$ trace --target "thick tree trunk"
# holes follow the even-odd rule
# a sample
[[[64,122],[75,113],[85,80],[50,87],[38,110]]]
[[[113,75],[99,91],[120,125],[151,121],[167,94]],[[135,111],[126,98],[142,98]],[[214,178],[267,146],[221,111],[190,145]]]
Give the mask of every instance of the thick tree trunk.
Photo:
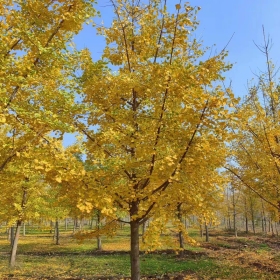
[[[131,221],[130,224],[131,238],[130,236],[131,242],[130,254],[131,268],[131,280],[140,280],[140,267],[139,248],[139,223],[136,219],[136,221]]]
[[[12,248],[10,258],[10,267],[14,267],[16,262],[16,256],[18,244],[20,233],[21,221],[18,221],[16,227],[16,229],[15,236],[11,236],[12,244]]]

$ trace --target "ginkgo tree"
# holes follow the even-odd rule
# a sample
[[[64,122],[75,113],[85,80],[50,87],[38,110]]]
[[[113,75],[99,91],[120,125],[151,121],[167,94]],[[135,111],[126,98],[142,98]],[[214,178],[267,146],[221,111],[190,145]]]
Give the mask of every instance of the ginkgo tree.
[[[266,56],[266,70],[262,74],[258,76],[256,84],[249,87],[249,91],[243,103],[236,109],[236,113],[239,117],[239,122],[232,126],[233,131],[236,133],[236,137],[231,146],[231,160],[226,167],[229,172],[264,201],[271,205],[278,214],[274,216],[279,219],[280,207],[280,147],[279,128],[280,96],[279,79],[274,65],[269,56],[269,51],[271,47],[271,40],[267,38],[263,29],[264,40],[264,44],[257,47]]]
[[[70,43],[74,36],[81,30],[84,23],[95,15],[94,0],[74,0],[64,1],[56,0],[52,1],[46,0],[31,1],[27,0],[0,0],[0,120],[1,126],[0,145],[0,174],[3,187],[8,193],[10,186],[19,185],[14,190],[18,190],[20,195],[22,189],[21,185],[31,185],[15,174],[23,175],[28,172],[27,181],[37,177],[39,172],[36,168],[39,162],[45,173],[44,154],[36,152],[41,149],[46,153],[46,147],[52,144],[55,149],[56,142],[60,142],[64,132],[74,132],[73,119],[79,109],[75,101],[76,83],[72,75],[75,71],[76,59],[75,53],[69,50]],[[61,176],[54,171],[56,180],[61,181]],[[50,135],[60,138],[51,141]],[[48,162],[48,170],[55,167]],[[25,199],[22,195],[22,205],[25,205]],[[11,176],[8,184],[7,173]],[[21,224],[21,219],[17,218],[18,224]],[[12,257],[11,266],[16,258]],[[10,196],[10,201],[17,196]],[[41,186],[37,184],[38,193]],[[57,152],[58,157],[64,154]],[[33,170],[34,174],[28,174]]]
[[[111,0],[115,16],[109,28],[98,28],[99,33],[105,37],[107,44],[103,52],[102,62],[107,63],[107,68],[93,62],[88,50],[82,51],[80,55],[81,67],[83,71],[80,81],[83,89],[82,100],[85,108],[84,121],[77,122],[76,126],[85,136],[83,147],[87,162],[96,166],[95,170],[84,179],[88,187],[94,194],[96,201],[91,197],[84,195],[84,202],[88,208],[99,207],[103,213],[117,218],[117,208],[126,211],[130,217],[131,247],[131,279],[140,279],[139,250],[139,226],[148,219],[169,210],[172,204],[178,205],[178,197],[191,199],[197,209],[203,205],[204,195],[208,197],[208,192],[219,188],[222,183],[218,168],[223,165],[226,154],[224,143],[230,137],[226,128],[230,115],[229,108],[235,100],[233,94],[229,99],[218,84],[223,78],[223,72],[231,67],[224,61],[226,54],[224,50],[212,57],[206,59],[200,43],[191,36],[197,25],[196,14],[199,8],[191,7],[188,3],[175,5],[175,14],[168,12],[167,1],[154,0],[150,2]],[[97,199],[103,196],[103,200]]]
[[[0,25],[0,110],[1,122],[7,124],[18,133],[18,137],[24,138],[25,142],[36,141],[33,139],[54,131],[74,131],[69,122],[75,114],[75,84],[70,75],[75,69],[75,55],[67,49],[74,35],[81,30],[82,24],[94,14],[93,1],[88,0],[72,1],[15,1],[1,0],[0,5],[1,20]],[[12,151],[8,158],[4,158],[1,167],[15,156],[17,150],[24,150],[24,144]]]

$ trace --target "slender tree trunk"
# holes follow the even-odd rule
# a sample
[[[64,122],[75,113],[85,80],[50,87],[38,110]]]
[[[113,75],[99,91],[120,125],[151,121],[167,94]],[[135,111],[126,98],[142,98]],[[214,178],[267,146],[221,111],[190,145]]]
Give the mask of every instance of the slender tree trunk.
[[[99,210],[97,210],[97,220],[96,222],[98,231],[100,230],[101,226],[101,211]],[[102,242],[101,237],[98,233],[97,240],[97,250],[100,250],[101,252],[102,248]]]
[[[68,229],[68,222],[66,217],[65,219],[65,231],[69,230]]]
[[[21,221],[18,221],[16,227],[16,229],[15,236],[11,236],[12,244],[12,248],[10,258],[10,267],[14,267],[16,262],[16,256],[18,244],[20,233]]]
[[[262,204],[262,217],[263,215],[262,220],[262,226],[263,232],[266,236],[267,234],[267,228],[266,221],[266,217],[265,213],[263,200],[261,200]]]
[[[236,238],[237,236],[237,223],[236,225],[237,221],[236,223],[237,218],[236,220],[237,215],[236,206],[235,191],[234,187],[233,189],[232,187],[232,196],[233,202],[232,200],[233,210],[233,225],[235,236]]]
[[[248,224],[248,216],[247,205],[247,201],[245,196],[244,201],[244,210],[245,214],[244,212],[245,220],[245,231],[247,235],[249,231]]]
[[[53,229],[53,223],[51,219],[50,224],[50,232],[52,235]]]
[[[250,209],[251,215],[252,227],[254,235],[256,233],[255,228],[255,215],[254,211],[252,198],[250,198]]]
[[[11,253],[10,258],[10,267],[14,267],[16,262],[16,256],[18,244],[20,233],[20,231],[22,220],[19,219],[17,222],[15,236],[11,235],[12,245]],[[27,191],[24,187],[23,189],[23,192],[21,205],[22,213],[21,213],[22,215],[27,201]]]
[[[130,224],[131,238],[130,236],[131,242],[130,254],[131,268],[131,280],[140,280],[140,267],[139,248],[139,223],[136,219],[136,221],[131,221]]]
[[[270,218],[271,220],[270,225],[271,223],[271,228],[272,236],[275,236],[274,231],[272,218]]]
[[[202,239],[203,235],[203,228],[201,223],[200,225],[200,236]]]
[[[178,203],[177,208],[177,217],[182,224],[183,224],[183,220],[182,211],[181,209],[182,203]],[[184,249],[184,244],[183,233],[181,229],[178,234],[179,239],[179,243],[180,249]]]
[[[15,228],[13,225],[11,228],[10,226],[9,234],[9,238],[11,247],[13,247],[13,244],[15,236]]]
[[[209,232],[208,225],[205,221],[205,234],[206,240],[205,238],[206,242],[209,242]]]
[[[245,229],[247,235],[249,232],[248,219],[247,215],[246,214],[245,221]]]
[[[59,223],[58,219],[56,219],[55,226],[55,242],[56,240],[55,244],[58,245],[60,244],[59,239],[60,235],[59,234]]]
[[[26,236],[26,223],[23,223],[23,227],[22,230],[23,236]]]

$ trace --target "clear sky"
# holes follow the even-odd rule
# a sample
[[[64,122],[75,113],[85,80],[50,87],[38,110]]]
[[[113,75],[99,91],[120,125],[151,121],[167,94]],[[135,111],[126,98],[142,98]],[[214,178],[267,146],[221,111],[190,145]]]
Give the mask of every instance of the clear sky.
[[[217,45],[212,49],[219,51],[224,48],[234,33],[234,35],[227,48],[229,52],[228,61],[234,64],[232,70],[227,73],[227,78],[226,85],[228,85],[231,79],[233,89],[236,96],[244,96],[247,91],[247,82],[256,76],[253,74],[259,74],[261,70],[265,70],[265,58],[255,46],[253,41],[259,44],[263,44],[263,37],[262,26],[264,26],[267,35],[269,35],[273,42],[273,46],[271,50],[271,57],[276,66],[280,66],[280,0],[189,0],[190,6],[200,6],[201,8],[197,16],[200,24],[196,32],[196,37],[202,39],[205,46],[210,46]],[[78,49],[86,47],[90,49],[92,53],[92,57],[97,60],[102,54],[102,50],[104,46],[104,40],[101,36],[97,36],[94,28],[90,26],[85,26],[84,30],[75,38],[75,42]],[[95,8],[101,12],[101,18],[96,19],[97,24],[103,22],[105,26],[109,26],[113,16],[112,7],[109,0],[99,0]],[[166,0],[169,6],[174,7],[180,0]]]
[[[210,46],[217,45],[212,49],[219,51],[224,48],[234,33],[234,35],[227,48],[229,52],[228,61],[235,64],[231,71],[227,73],[227,77],[232,80],[232,85],[236,95],[243,96],[246,94],[247,82],[253,78],[255,73],[265,69],[265,58],[254,45],[253,40],[258,44],[263,44],[263,40],[262,25],[267,33],[273,41],[273,47],[271,51],[271,57],[276,65],[280,66],[280,4],[280,0],[189,0],[190,6],[200,6],[201,8],[197,16],[200,24],[196,32],[196,38],[202,38],[205,46]],[[88,47],[91,51],[94,59],[100,58],[104,45],[104,41],[102,37],[96,35],[95,29],[90,26],[85,26],[84,30],[75,38],[75,42],[78,48]],[[101,18],[95,20],[99,23],[103,22],[105,26],[109,26],[113,16],[112,7],[109,0],[99,0],[96,7],[101,13]],[[167,0],[168,5],[172,7],[180,1],[178,0]]]

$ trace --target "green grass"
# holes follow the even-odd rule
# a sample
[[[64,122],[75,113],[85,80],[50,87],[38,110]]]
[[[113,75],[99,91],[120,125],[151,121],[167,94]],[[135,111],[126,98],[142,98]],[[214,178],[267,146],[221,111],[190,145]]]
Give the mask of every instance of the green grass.
[[[0,235],[0,279],[4,279],[8,277],[14,277],[14,279],[65,279],[69,278],[82,279],[90,279],[104,277],[116,277],[121,278],[130,276],[130,263],[128,251],[129,247],[129,238],[127,228],[119,233],[122,233],[112,238],[103,238],[103,247],[106,253],[100,253],[96,251],[96,239],[86,240],[80,243],[72,237],[70,233],[61,233],[60,245],[55,245],[51,233],[45,233],[33,235],[21,236],[18,249],[17,264],[13,270],[7,267],[10,248],[9,242],[4,235]],[[187,272],[198,277],[197,279],[278,279],[278,276],[271,273],[267,274],[262,271],[258,271],[253,267],[243,267],[225,258],[221,258],[218,251],[211,257],[204,252],[208,251],[202,246],[197,245],[196,247],[186,246],[186,248],[189,252],[181,257],[168,251],[144,254],[140,255],[141,271],[142,276],[161,276],[174,273]],[[262,252],[266,254],[270,254],[270,248],[267,244],[242,238],[240,243],[249,245],[248,250],[254,250],[260,257]],[[234,245],[226,240],[217,240],[214,238],[210,238],[210,242],[217,245],[224,251]],[[192,233],[195,237],[198,230],[193,230]],[[275,260],[280,256],[275,255]]]

